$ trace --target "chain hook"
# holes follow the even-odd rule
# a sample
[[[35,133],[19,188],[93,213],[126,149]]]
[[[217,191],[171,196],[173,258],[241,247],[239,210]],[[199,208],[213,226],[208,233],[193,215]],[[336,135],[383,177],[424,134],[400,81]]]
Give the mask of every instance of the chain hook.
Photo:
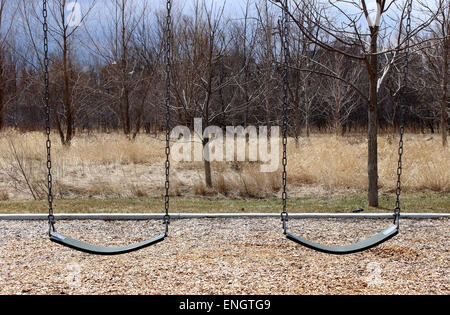
[[[396,226],[399,227],[400,215],[401,211],[400,207],[396,207],[394,210],[394,225],[398,225]]]
[[[49,215],[48,217],[49,231],[49,235],[50,237],[52,232],[56,232],[55,225],[55,217],[54,215]]]

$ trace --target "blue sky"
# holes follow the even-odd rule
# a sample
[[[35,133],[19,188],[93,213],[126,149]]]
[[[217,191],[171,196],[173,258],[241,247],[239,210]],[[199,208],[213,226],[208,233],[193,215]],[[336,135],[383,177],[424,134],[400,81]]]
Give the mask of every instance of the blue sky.
[[[235,17],[240,18],[245,10],[246,0],[205,0],[208,6],[214,3],[215,7],[221,7],[225,2],[225,15],[232,18]],[[137,11],[145,3],[147,3],[152,11],[161,11],[165,10],[166,0],[128,0],[135,4]],[[95,10],[94,8],[91,18],[101,18],[108,14],[112,13],[105,8],[111,7],[112,0],[96,0]],[[193,3],[197,0],[172,0],[174,7],[186,14],[192,13]],[[334,2],[339,2],[340,7],[344,8],[345,12],[352,13],[358,13],[358,10],[355,9],[353,5],[345,4],[345,1],[340,1],[334,0]],[[367,0],[369,7],[376,9],[376,0]],[[77,1],[86,7],[86,3],[89,3],[93,0],[72,0]],[[421,2],[433,3],[436,0],[421,0]],[[251,4],[261,2],[258,0],[250,0]],[[326,0],[316,0],[318,1],[329,2]],[[397,1],[395,2],[400,3],[405,0]],[[275,5],[273,5],[274,9],[276,10]],[[252,14],[255,15],[254,9]]]
[[[209,7],[212,3],[216,7],[221,7],[225,2],[225,14],[229,17],[238,16],[242,16],[245,8],[246,1],[242,0],[206,0],[206,3]],[[141,7],[145,1],[149,6],[152,11],[161,11],[165,10],[166,6],[166,0],[132,0],[137,7]],[[174,8],[182,11],[183,13],[188,14],[192,11],[195,0],[172,0]],[[109,7],[113,0],[97,0],[95,6],[93,13],[94,15],[99,16],[109,13],[105,9],[105,7]],[[85,7],[89,6],[85,4],[89,4],[92,0],[77,0]],[[255,0],[250,0],[253,2]]]

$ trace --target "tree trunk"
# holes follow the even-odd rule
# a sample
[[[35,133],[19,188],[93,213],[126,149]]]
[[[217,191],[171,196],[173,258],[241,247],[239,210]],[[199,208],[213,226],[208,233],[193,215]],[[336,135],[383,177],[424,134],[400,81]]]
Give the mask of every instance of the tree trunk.
[[[122,100],[121,104],[122,108],[122,121],[124,134],[128,137],[130,136],[131,130],[130,102],[129,97],[130,93],[128,83],[128,49],[126,36],[127,34],[125,18],[125,1],[122,1],[120,11],[121,9],[121,76]]]
[[[265,85],[266,93],[265,97],[266,107],[266,121],[267,133],[267,137],[270,138],[271,122],[271,107],[270,100],[269,96],[271,92],[272,93],[274,92],[270,90],[270,74],[267,70],[265,77]]]
[[[3,129],[4,125],[4,115],[5,111],[4,100],[4,92],[5,94],[3,75],[3,62],[1,56],[0,57],[0,131]]]
[[[204,138],[203,143],[204,155],[205,153],[204,160],[205,176],[205,180],[207,187],[212,188],[212,178],[211,171],[210,154],[210,150],[208,146],[209,140],[209,138]]]
[[[448,123],[447,124],[448,119],[447,115],[448,93],[448,86],[449,80],[448,76],[449,64],[448,55],[449,57],[450,43],[450,39],[446,39],[444,42],[444,50],[443,54],[444,58],[442,86],[441,112],[441,125],[442,143],[444,147],[448,145],[447,133]]]
[[[309,108],[308,108],[307,107],[305,114],[305,125],[306,137],[309,138],[310,136],[310,121],[309,112]],[[309,107],[309,104],[308,106]]]
[[[378,165],[377,150],[378,146],[377,137],[377,131],[378,127],[377,118],[377,113],[376,100],[371,100],[368,117],[369,117],[368,138],[368,177],[369,181],[368,194],[369,206],[374,207],[378,207]]]
[[[294,111],[295,123],[295,141],[297,146],[299,145],[299,141],[301,136],[301,111],[299,101],[298,103],[299,98],[297,96],[295,103]]]
[[[378,207],[378,159],[377,155],[378,147],[378,141],[377,137],[378,133],[378,116],[377,109],[378,105],[377,90],[378,68],[377,46],[378,28],[376,27],[372,30],[371,41],[371,51],[372,55],[370,56],[369,65],[370,95],[370,100],[368,114],[368,183],[369,181],[368,190],[368,196],[369,206],[374,207]]]
[[[300,71],[296,71],[295,82],[295,90],[291,93],[291,97],[293,105],[294,110],[293,116],[295,120],[295,141],[297,146],[299,145],[299,141],[301,134],[301,102],[300,98],[301,78],[301,73]]]
[[[334,132],[336,136],[340,136],[342,134],[342,130],[340,112],[340,105],[341,107],[340,100],[340,92],[338,84],[340,83],[336,82],[336,86],[335,93],[336,93],[333,113],[334,127]]]
[[[310,84],[309,85],[309,81],[310,80],[306,81],[304,86],[303,89],[304,99],[305,123],[305,127],[306,137],[309,138],[310,136],[311,131],[310,122],[310,117],[311,103],[308,92]]]
[[[123,109],[124,117],[123,126],[124,130],[124,134],[129,137],[131,130],[130,106],[129,99],[129,93],[127,85],[127,84],[124,80],[124,91],[123,104],[124,108]]]
[[[136,124],[132,137],[133,140],[136,139],[137,135],[140,131],[142,126],[144,111],[145,103],[147,99],[150,88],[150,84],[146,84],[148,85],[145,88],[143,98],[142,96],[141,101],[139,108],[137,112]]]
[[[72,104],[70,83],[69,62],[68,58],[69,58],[68,54],[69,50],[67,40],[67,36],[64,29],[63,40],[63,67],[64,85],[63,96],[64,104],[64,108],[66,116],[66,133],[64,138],[62,142],[64,146],[70,146],[72,138],[73,132],[73,113]]]

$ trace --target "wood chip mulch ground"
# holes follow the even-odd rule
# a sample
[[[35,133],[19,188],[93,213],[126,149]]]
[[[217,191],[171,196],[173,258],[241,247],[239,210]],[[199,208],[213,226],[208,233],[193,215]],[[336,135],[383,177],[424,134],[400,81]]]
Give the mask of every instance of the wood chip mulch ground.
[[[109,257],[93,256],[71,250],[50,242],[46,236],[46,223],[42,221],[18,222],[0,221],[0,294],[240,294],[450,294],[450,220],[402,220],[400,234],[388,242],[366,252],[345,256],[333,256],[312,251],[289,241],[283,237],[279,219],[200,219],[173,221],[170,227],[170,238],[152,247],[128,255]],[[111,246],[139,241],[161,234],[163,227],[161,222],[152,221],[134,222],[73,221],[57,222],[57,228],[61,233],[93,243]],[[391,222],[380,220],[290,220],[289,231],[328,244],[347,244],[377,233],[388,226]]]

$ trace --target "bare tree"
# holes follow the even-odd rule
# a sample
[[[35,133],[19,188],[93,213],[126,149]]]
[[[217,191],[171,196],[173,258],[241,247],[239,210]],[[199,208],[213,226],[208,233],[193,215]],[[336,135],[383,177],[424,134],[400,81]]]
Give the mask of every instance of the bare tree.
[[[8,58],[11,53],[7,42],[12,32],[14,27],[13,23],[18,9],[17,3],[5,0],[0,0],[0,130],[3,128],[4,120],[7,107],[11,100],[8,96],[7,89],[8,91],[7,83],[10,79],[11,74],[15,75],[15,67],[11,70],[11,63],[8,62]]]
[[[55,22],[49,24],[49,31],[52,38],[56,43],[58,48],[61,53],[61,60],[60,67],[62,78],[62,102],[63,108],[61,112],[58,111],[57,100],[52,101],[57,126],[61,141],[65,145],[70,145],[75,132],[74,128],[76,108],[73,93],[78,79],[74,63],[75,57],[74,38],[81,25],[95,4],[95,0],[90,1],[85,12],[79,12],[78,23],[73,24],[71,20],[73,13],[69,13],[67,6],[69,2],[66,0],[52,0],[48,7],[51,19]],[[54,83],[59,82],[57,73]]]
[[[217,7],[213,3],[209,6],[205,0],[194,2],[194,12],[193,17],[184,16],[176,31],[178,49],[173,55],[178,59],[175,68],[173,82],[174,93],[177,105],[178,118],[185,121],[191,127],[195,118],[202,118],[202,132],[211,125],[229,115],[234,111],[233,103],[239,93],[234,93],[226,101],[219,95],[225,88],[235,84],[236,80],[236,73],[223,70],[228,68],[229,60],[228,55],[230,44],[230,40],[226,33],[228,23],[224,22],[224,5]],[[206,185],[212,187],[212,182],[210,155],[210,140],[209,136],[198,135],[202,140],[205,158],[204,163]],[[236,72],[241,73],[242,69]]]
[[[443,146],[447,146],[448,142],[447,138],[448,128],[448,115],[450,101],[449,96],[449,82],[450,73],[449,69],[450,47],[450,2],[443,0],[436,0],[430,3],[426,2],[421,2],[424,12],[424,16],[435,16],[433,23],[427,29],[429,38],[418,38],[419,42],[423,42],[424,46],[421,52],[425,60],[425,65],[424,70],[430,73],[428,78],[434,82],[434,86],[438,87],[439,100],[436,100],[440,108],[440,121],[442,141]],[[436,16],[436,11],[438,12]]]
[[[101,35],[95,34],[88,34],[90,39],[89,43],[91,52],[95,58],[99,59],[102,74],[98,93],[109,102],[104,102],[103,106],[107,107],[115,113],[124,134],[134,140],[142,127],[145,111],[148,104],[152,85],[155,81],[154,77],[159,68],[158,64],[161,53],[160,39],[152,32],[152,27],[149,17],[150,10],[147,2],[140,2],[132,0],[115,0],[112,4],[104,6],[109,13],[109,19],[105,19],[100,23]]]
[[[240,103],[235,102],[235,117],[237,114],[240,118],[239,121],[243,121],[246,128],[249,124],[251,111],[256,105],[256,101],[259,100],[263,93],[263,87],[259,84],[260,82],[255,74],[256,70],[256,61],[257,57],[256,50],[257,44],[258,22],[250,17],[251,4],[250,0],[246,0],[245,7],[243,13],[243,18],[233,23],[231,30],[230,28],[231,38],[230,51],[232,55],[234,64],[233,70],[236,75],[236,85],[241,95]]]
[[[267,0],[262,0],[260,4],[256,4],[256,8],[259,22],[259,42],[257,51],[258,55],[260,71],[260,77],[263,83],[264,93],[263,101],[265,114],[265,123],[268,131],[270,129],[272,124],[274,108],[273,108],[277,95],[273,93],[274,90],[277,86],[277,82],[276,69],[275,65],[281,55],[278,51],[279,50],[276,44],[277,39],[275,35],[279,32],[276,17],[270,6],[270,2]]]
[[[368,105],[368,176],[369,182],[368,193],[369,205],[374,207],[378,206],[378,119],[378,94],[388,75],[404,47],[405,41],[403,27],[407,14],[405,3],[398,7],[402,13],[395,18],[399,21],[397,27],[397,38],[393,47],[388,44],[393,41],[389,38],[393,31],[382,26],[385,18],[389,18],[389,12],[394,11],[395,1],[381,0],[376,0],[377,8],[375,16],[370,10],[367,0],[356,1],[329,0],[324,4],[309,0],[305,1],[294,0],[294,10],[290,12],[290,17],[307,39],[325,50],[342,55],[354,61],[363,63],[367,71],[368,83],[368,92],[364,91],[347,80],[325,70],[315,72],[340,80],[353,87],[359,95]],[[430,23],[431,19],[416,27],[412,35],[416,34]],[[311,32],[310,28],[305,26],[305,20],[307,25],[312,24],[319,28],[319,32]],[[386,56],[384,63],[380,61],[380,56]],[[274,1],[282,5],[281,1]]]
[[[291,82],[289,86],[291,101],[294,107],[295,127],[295,138],[298,144],[303,122],[305,131],[307,137],[310,137],[311,131],[311,127],[318,99],[319,94],[321,90],[318,77],[314,74],[312,70],[317,69],[316,63],[323,53],[318,46],[311,43],[298,28],[291,29],[291,42],[290,61],[293,68]],[[319,29],[310,23],[304,25],[312,32],[317,31]],[[308,19],[304,19],[304,17],[300,17],[306,24]],[[312,71],[301,71],[306,69]]]
[[[63,0],[50,0],[48,4],[49,39],[51,43],[50,60],[50,68],[51,94],[50,103],[56,125],[61,141],[65,145],[70,145],[75,133],[75,123],[82,98],[78,98],[73,94],[79,87],[82,69],[77,69],[77,59],[78,53],[76,49],[76,34],[94,6],[95,0],[84,1],[84,11],[70,11],[69,1]],[[20,8],[23,32],[29,43],[28,49],[33,53],[24,52],[21,57],[26,64],[32,67],[37,74],[42,73],[43,65],[41,45],[42,41],[42,15],[40,1],[31,1],[21,0]],[[78,1],[71,1],[72,9],[80,8]],[[39,80],[39,75],[34,79]]]
[[[332,125],[335,134],[340,136],[343,132],[343,126],[348,120],[350,116],[355,110],[359,104],[357,92],[353,89],[351,85],[346,83],[339,79],[333,78],[327,78],[326,80],[322,80],[322,97],[325,102],[324,110],[327,117],[331,117]],[[363,69],[359,64],[345,58],[342,54],[334,53],[322,64],[326,64],[331,74],[333,73],[340,78],[344,78],[348,82],[355,86],[361,81],[361,73]]]

